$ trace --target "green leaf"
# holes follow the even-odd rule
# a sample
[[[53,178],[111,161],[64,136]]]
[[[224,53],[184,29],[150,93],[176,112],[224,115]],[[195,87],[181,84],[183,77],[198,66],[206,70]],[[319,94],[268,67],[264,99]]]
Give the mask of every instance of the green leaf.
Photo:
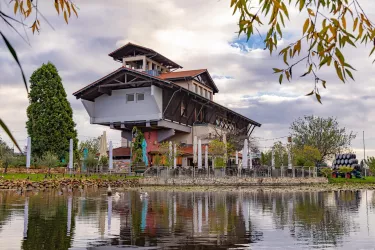
[[[276,29],[282,39],[282,33],[280,28],[279,23],[277,23],[276,28]]]
[[[314,94],[314,90],[313,90],[308,94],[306,94],[306,96],[310,96]]]
[[[281,3],[281,8],[288,19],[289,19],[289,15],[288,12],[286,5],[285,6],[284,2]]]
[[[351,72],[352,71],[350,71],[347,69],[345,69],[346,72],[352,80],[354,80],[353,76]]]
[[[316,98],[320,104],[322,104],[321,100],[321,96],[317,93],[315,93]]]
[[[351,69],[356,71],[356,69],[352,67],[352,66],[347,63],[344,63],[344,66],[347,67],[351,68]]]
[[[337,48],[336,47],[335,54],[338,58],[341,64],[344,65],[345,61],[344,57],[340,50]]]
[[[372,55],[375,50],[375,46],[374,46],[369,55],[370,57]]]
[[[285,27],[284,19],[282,14],[283,13],[279,12],[280,19],[282,23],[283,27]]]
[[[283,75],[282,73],[279,77],[279,83],[281,84],[283,79]]]
[[[277,68],[273,68],[274,72],[274,73],[278,73],[284,71],[282,70]]]
[[[3,34],[1,31],[0,34],[2,37],[9,51],[12,55],[14,59],[17,63],[19,67],[20,68],[24,83],[26,90],[28,93],[28,88],[27,83],[24,72],[21,65],[16,52],[10,43]]]
[[[22,152],[17,142],[10,131],[6,125],[2,120],[1,118],[0,121],[0,126],[10,138],[19,151],[22,153]]]
[[[326,87],[326,81],[324,80],[322,80],[322,84],[325,89]]]
[[[303,9],[305,4],[305,0],[300,0],[299,5],[299,11],[303,11],[301,10]]]
[[[320,62],[319,67],[321,67],[328,62],[328,61],[330,57],[328,55],[327,57],[323,57],[325,58]]]
[[[337,74],[340,79],[345,83],[341,69],[340,69],[338,64],[336,60],[334,63],[336,71]]]

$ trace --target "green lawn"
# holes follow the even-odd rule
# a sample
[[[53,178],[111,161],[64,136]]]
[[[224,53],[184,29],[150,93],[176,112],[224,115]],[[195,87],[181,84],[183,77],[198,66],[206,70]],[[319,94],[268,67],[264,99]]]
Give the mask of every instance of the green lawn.
[[[46,174],[42,173],[35,174],[19,173],[10,173],[8,174],[3,174],[3,179],[12,180],[25,180],[28,178],[32,181],[41,181],[45,179]],[[89,176],[82,175],[82,179],[89,179],[94,180],[98,179],[107,180],[120,180],[127,179],[142,178],[138,176],[126,176],[126,177],[118,175],[103,175],[93,174]],[[47,179],[51,179],[70,178],[74,178],[79,179],[81,175],[76,173],[75,178],[73,175],[72,177],[68,174],[62,175],[64,174],[53,174],[52,177],[47,177]]]
[[[329,178],[329,183],[367,183],[369,184],[374,183],[375,185],[375,177],[373,176],[369,176],[363,179],[357,178],[345,179],[347,178]]]

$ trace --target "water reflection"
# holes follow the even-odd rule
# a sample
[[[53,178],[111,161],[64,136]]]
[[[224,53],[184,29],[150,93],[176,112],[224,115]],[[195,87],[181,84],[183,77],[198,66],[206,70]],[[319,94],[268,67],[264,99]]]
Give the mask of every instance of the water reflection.
[[[141,197],[139,193],[134,191],[125,192],[115,197],[108,197],[104,190],[77,190],[72,192],[31,192],[21,195],[11,191],[0,191],[0,233],[1,249],[74,249],[95,247],[99,249],[104,246],[127,245],[150,247],[154,246],[173,249],[189,249],[193,246],[197,249],[218,249],[251,247],[252,249],[263,248],[269,249],[282,247],[295,249],[308,248],[336,248],[351,249],[354,241],[359,248],[372,248],[375,222],[375,191],[300,192],[272,192],[268,191],[240,192],[150,192],[148,197]]]

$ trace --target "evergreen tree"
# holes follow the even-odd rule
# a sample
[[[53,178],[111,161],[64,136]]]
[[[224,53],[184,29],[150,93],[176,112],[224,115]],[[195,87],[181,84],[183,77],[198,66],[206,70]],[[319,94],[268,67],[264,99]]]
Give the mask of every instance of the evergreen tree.
[[[75,129],[75,124],[73,120],[73,113],[60,77],[56,68],[51,62],[43,65],[33,73],[30,79],[30,91],[29,98],[30,104],[27,110],[28,120],[26,124],[28,132],[32,142],[32,155],[40,157],[46,152],[50,152],[56,154],[60,159],[64,157],[69,150],[69,139],[73,139],[74,149],[77,149],[77,133]]]

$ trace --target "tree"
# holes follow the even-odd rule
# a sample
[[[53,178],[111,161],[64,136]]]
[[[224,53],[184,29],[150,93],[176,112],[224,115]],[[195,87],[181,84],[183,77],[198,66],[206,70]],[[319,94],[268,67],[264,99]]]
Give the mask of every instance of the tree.
[[[271,151],[261,152],[261,157],[260,161],[262,166],[271,166],[272,162],[272,153]]]
[[[4,169],[4,172],[2,173],[6,174],[7,172],[8,167],[12,161],[14,157],[13,154],[12,150],[10,149],[6,143],[1,140],[1,137],[0,140],[0,160],[1,164]]]
[[[38,1],[33,3],[33,0],[17,0],[13,1],[14,8],[9,8],[14,11],[14,15],[20,14],[22,17],[22,22],[18,21],[17,19],[13,18],[11,13],[7,13],[2,9],[0,12],[0,17],[4,22],[8,26],[17,33],[20,34],[17,30],[12,24],[14,22],[21,24],[21,25],[29,27],[30,25],[25,24],[26,20],[30,17],[32,13],[35,13],[35,20],[33,17],[33,23],[31,27],[33,34],[36,30],[39,34],[40,24],[39,17],[43,17],[38,8],[41,5],[38,5]],[[76,5],[69,0],[62,0],[58,1],[56,0],[54,3],[57,12],[59,15],[61,11],[67,24],[68,20],[71,16],[71,14],[73,11],[78,18],[78,14],[76,10]],[[26,78],[16,52],[11,44],[4,34],[0,28],[0,36],[3,40],[8,50],[18,65],[20,69],[27,94],[28,92],[28,86],[26,80]],[[10,138],[20,152],[22,152],[18,144],[5,122],[0,118],[0,126]],[[28,43],[25,38],[20,35],[23,40]]]
[[[100,141],[100,137],[96,138],[90,139],[88,139],[79,143],[79,147],[78,148],[79,154],[83,154],[84,149],[86,148],[90,153],[95,154],[99,152]]]
[[[279,74],[279,82],[282,83],[284,76],[289,82],[294,75],[298,74],[302,77],[311,76],[315,83],[315,87],[308,95],[315,95],[317,100],[321,103],[321,97],[319,93],[318,83],[321,83],[324,88],[326,88],[326,80],[319,78],[318,73],[321,68],[327,68],[333,65],[337,76],[343,83],[349,78],[354,79],[352,72],[355,69],[345,60],[345,56],[348,52],[342,50],[350,45],[354,47],[359,44],[374,44],[370,50],[369,54],[372,55],[375,49],[375,30],[374,24],[363,10],[358,0],[257,0],[231,0],[231,5],[234,9],[234,13],[239,12],[239,35],[245,34],[248,40],[255,35],[261,34],[258,28],[266,22],[266,25],[264,41],[265,47],[271,53],[277,49],[278,42],[283,36],[283,31],[286,26],[289,19],[289,13],[296,9],[307,17],[305,21],[300,23],[302,31],[301,37],[284,46],[279,52],[286,66],[283,68],[273,68],[274,73]],[[305,73],[301,72],[293,72],[294,66],[301,63],[305,63]],[[265,19],[269,17],[269,21]]]
[[[73,111],[67,99],[67,96],[56,68],[51,62],[43,65],[33,73],[30,79],[31,89],[29,96],[30,104],[27,110],[28,120],[26,124],[28,133],[31,138],[32,144],[32,154],[40,158],[45,152],[49,151],[57,155],[60,159],[64,157],[69,150],[69,139],[73,139],[74,148],[77,149],[77,133],[75,129],[75,124],[73,120]]]
[[[371,173],[373,174],[371,175],[375,175],[375,157],[368,157],[365,161],[365,163],[368,167],[369,168]]]
[[[224,167],[225,164],[223,160],[225,155],[226,151],[225,143],[217,139],[213,140],[209,143],[208,151],[209,149],[209,154],[212,156],[215,168],[216,167]]]
[[[330,157],[342,152],[346,150],[350,147],[352,141],[356,136],[351,132],[347,133],[346,129],[340,127],[336,119],[332,117],[324,118],[312,116],[305,116],[304,118],[300,118],[293,122],[290,127],[293,140],[293,147],[302,148],[306,145],[315,148],[320,152],[321,158],[321,162],[326,161]]]
[[[176,150],[175,152],[174,150],[174,146],[172,142],[172,152],[170,152],[169,142],[167,141],[165,141],[158,145],[158,154],[155,158],[155,165],[158,166],[159,164],[163,164],[165,166],[173,166],[174,164],[174,158],[176,158],[182,155],[181,145],[175,144]]]
[[[86,159],[84,160],[87,170],[87,172],[88,174],[90,169],[94,169],[97,165],[98,164],[98,160],[95,154],[89,152]]]
[[[321,162],[321,155],[318,149],[312,146],[305,145],[301,148],[296,148],[293,150],[293,154],[294,164],[298,166],[316,166],[317,163]]]
[[[133,159],[133,163],[135,163],[135,164],[143,162],[142,141],[143,143],[144,136],[142,132],[137,127],[133,127],[132,133],[133,133],[132,152],[134,158]]]
[[[59,165],[59,161],[57,155],[52,152],[48,151],[49,152],[44,153],[42,157],[39,161],[39,165],[42,165],[48,167],[48,172],[50,175],[51,171],[51,168],[54,168],[58,166]]]
[[[99,161],[99,165],[101,166],[101,172],[103,168],[104,167],[108,167],[109,160],[108,157],[104,156],[102,156]]]
[[[279,142],[275,142],[273,146],[274,153],[275,165],[276,168],[280,168],[282,166],[288,166],[288,155],[287,151],[288,149],[281,143],[283,142],[277,141]],[[272,150],[271,152],[271,158],[272,156]]]

